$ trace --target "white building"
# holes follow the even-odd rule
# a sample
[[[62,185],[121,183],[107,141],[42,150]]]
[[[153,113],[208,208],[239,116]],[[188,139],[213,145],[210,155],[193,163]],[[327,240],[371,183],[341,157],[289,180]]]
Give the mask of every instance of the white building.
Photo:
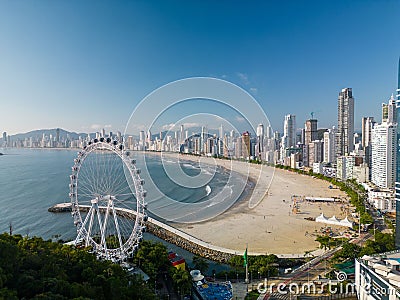
[[[284,131],[285,143],[284,147],[286,148],[295,147],[296,143],[296,119],[295,115],[294,115],[289,114],[285,116],[284,125]]]
[[[256,135],[257,135],[256,154],[256,156],[262,159],[266,159],[265,158],[261,156],[263,155],[261,154],[265,152],[264,145],[264,128],[263,124],[259,124],[257,127]]]
[[[353,178],[357,180],[357,182],[361,183],[368,182],[369,180],[369,168],[367,164],[365,163],[363,163],[358,166],[354,166],[353,169]]]
[[[357,292],[357,296],[359,300],[375,300],[379,299],[390,300],[400,299],[400,263],[399,261],[400,255],[397,250],[396,252],[382,253],[378,255],[370,256],[365,255],[361,258],[355,259],[355,288]]]
[[[355,158],[352,156],[341,156],[337,158],[337,170],[336,177],[339,179],[344,181],[353,178],[353,168],[355,164]]]
[[[382,124],[375,125],[372,131],[372,166],[371,181],[379,187],[384,188],[394,188],[395,184],[396,166],[396,136],[397,124],[383,122]]]
[[[375,121],[373,117],[363,117],[362,120],[362,131],[361,142],[365,156],[365,161],[369,168],[369,181],[371,178],[371,169],[372,153],[371,149],[372,133],[372,129],[376,122]]]
[[[281,139],[281,147],[280,151],[281,153],[280,158],[282,162],[284,161],[285,157],[285,149],[295,147],[296,143],[296,128],[295,115],[287,114],[289,115],[285,115],[284,124],[284,133]]]
[[[324,145],[324,154],[323,161],[326,163],[334,163],[336,155],[335,154],[335,138],[336,130],[334,126],[332,129],[328,129],[324,134],[324,141],[323,139]]]
[[[372,189],[368,191],[368,202],[372,205],[377,209],[387,212],[394,212],[396,207],[396,203],[395,196],[393,189]]]
[[[384,103],[382,103],[382,123],[386,122],[387,123],[396,123],[397,118],[396,113],[396,105],[394,95],[392,94],[390,100],[389,98],[388,104]]]

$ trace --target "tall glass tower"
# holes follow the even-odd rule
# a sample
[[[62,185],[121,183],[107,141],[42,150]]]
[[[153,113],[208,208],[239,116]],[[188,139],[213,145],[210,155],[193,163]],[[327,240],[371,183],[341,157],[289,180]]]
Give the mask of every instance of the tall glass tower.
[[[400,125],[397,128],[397,140],[396,173],[395,193],[396,201],[396,227],[395,244],[397,249],[400,249]],[[396,107],[397,121],[400,122],[400,58],[399,56],[398,75],[398,82],[396,94]]]
[[[336,153],[337,156],[343,156],[349,154],[354,148],[353,138],[354,132],[354,100],[351,88],[345,88],[339,93],[338,102],[338,123]]]

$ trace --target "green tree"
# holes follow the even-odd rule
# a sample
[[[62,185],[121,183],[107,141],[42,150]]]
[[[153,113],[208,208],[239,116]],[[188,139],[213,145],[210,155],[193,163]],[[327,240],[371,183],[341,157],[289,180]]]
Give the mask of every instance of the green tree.
[[[0,237],[0,282],[0,299],[71,299],[79,297],[83,299],[155,299],[155,295],[150,290],[139,278],[130,275],[118,265],[107,261],[97,261],[94,255],[83,250],[50,241],[45,241],[38,237],[28,238],[16,235],[12,236],[3,233]]]
[[[194,269],[200,270],[202,274],[206,274],[206,273],[208,269],[209,265],[207,261],[201,257],[197,255],[194,255],[193,257],[193,261]]]
[[[168,259],[168,255],[166,247],[160,243],[153,243],[149,241],[143,241],[140,245],[140,249],[136,252],[135,256],[137,263],[143,270],[147,274],[153,279],[155,279],[158,272],[163,271],[167,271],[170,265],[170,263]]]
[[[361,251],[361,247],[356,244],[347,242],[346,240],[346,242],[343,243],[342,247],[343,248],[334,254],[334,259],[345,260],[349,259],[353,259],[356,257],[358,257]]]
[[[191,277],[188,271],[186,270],[171,267],[172,271],[172,277],[175,287],[180,295],[185,295],[189,293],[191,288]]]

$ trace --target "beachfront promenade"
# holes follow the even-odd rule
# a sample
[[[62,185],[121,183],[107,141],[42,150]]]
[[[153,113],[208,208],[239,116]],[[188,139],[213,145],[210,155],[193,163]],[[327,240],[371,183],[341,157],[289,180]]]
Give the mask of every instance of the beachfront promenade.
[[[243,255],[244,249],[241,251],[230,249],[214,245],[206,242],[160,221],[153,218],[149,217],[146,224],[147,231],[166,241],[174,244],[188,251],[206,258],[220,262],[228,262],[231,257],[235,255]],[[71,210],[71,203],[59,203],[48,209],[51,212],[65,212]],[[137,215],[136,211],[124,208],[115,208],[122,216],[127,214],[133,216]],[[278,257],[283,258],[295,258],[302,257],[302,255],[296,254],[277,254]],[[82,211],[86,211],[91,207],[88,205],[81,205],[79,206]],[[249,255],[261,255],[266,253],[258,253],[249,251]],[[315,255],[319,255],[321,253],[315,253]],[[243,248],[245,248],[244,244]]]

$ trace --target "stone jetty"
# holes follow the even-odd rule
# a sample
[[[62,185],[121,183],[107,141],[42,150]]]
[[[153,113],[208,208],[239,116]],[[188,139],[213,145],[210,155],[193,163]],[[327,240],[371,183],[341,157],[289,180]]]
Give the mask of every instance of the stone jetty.
[[[169,225],[149,217],[146,223],[146,231],[168,242],[176,245],[192,253],[211,260],[222,263],[227,263],[232,256],[237,255],[241,255],[234,250],[228,249],[209,244],[175,228]],[[48,209],[49,212],[57,213],[66,212],[72,212],[71,203],[61,203],[53,206]],[[123,208],[116,208],[118,215],[129,218],[136,218],[136,211]],[[79,207],[81,211],[87,211],[91,206],[81,205]],[[101,210],[106,208],[100,207]]]

